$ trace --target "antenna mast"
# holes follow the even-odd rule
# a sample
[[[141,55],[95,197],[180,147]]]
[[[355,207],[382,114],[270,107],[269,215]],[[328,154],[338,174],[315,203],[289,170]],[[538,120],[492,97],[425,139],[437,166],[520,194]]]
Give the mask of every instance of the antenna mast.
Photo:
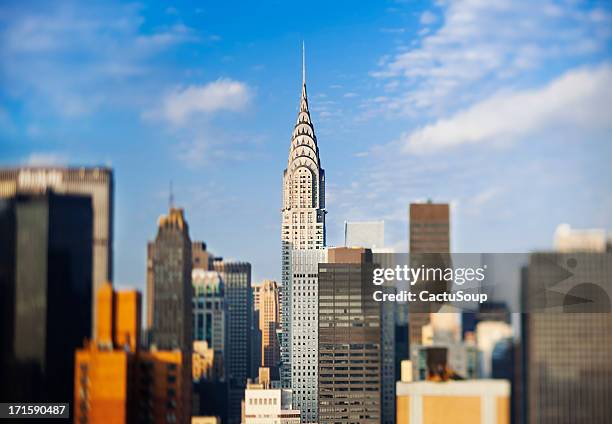
[[[305,85],[306,81],[306,74],[305,55],[305,44],[303,40],[302,58],[302,65],[303,81],[303,85]]]

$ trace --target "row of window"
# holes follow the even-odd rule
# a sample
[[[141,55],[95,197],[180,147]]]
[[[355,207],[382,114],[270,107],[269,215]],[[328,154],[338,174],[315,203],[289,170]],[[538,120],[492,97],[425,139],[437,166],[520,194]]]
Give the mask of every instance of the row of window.
[[[277,405],[277,398],[249,398],[249,402],[247,402],[251,405]]]

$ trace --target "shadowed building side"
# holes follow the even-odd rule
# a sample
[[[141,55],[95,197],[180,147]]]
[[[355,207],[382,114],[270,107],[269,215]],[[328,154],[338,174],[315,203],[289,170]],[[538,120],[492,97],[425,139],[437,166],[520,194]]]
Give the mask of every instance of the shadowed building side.
[[[74,350],[91,334],[91,316],[93,212],[91,198],[87,196],[59,194],[46,189],[41,193],[17,195],[2,201],[1,224],[6,233],[2,232],[2,253],[9,256],[0,259],[3,268],[1,286],[3,296],[0,300],[8,309],[2,309],[0,350],[2,350],[0,397],[1,401],[54,402],[66,402],[72,397],[73,363]]]

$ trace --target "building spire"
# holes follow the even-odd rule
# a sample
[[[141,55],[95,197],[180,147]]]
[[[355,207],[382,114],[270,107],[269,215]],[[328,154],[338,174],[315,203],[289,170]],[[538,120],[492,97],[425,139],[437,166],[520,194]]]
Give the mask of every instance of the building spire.
[[[302,91],[300,103],[300,112],[308,112],[308,105],[306,89],[306,73],[305,50],[305,44],[302,40]],[[299,116],[298,119],[299,122]]]
[[[303,85],[307,84],[306,83],[306,73],[305,54],[305,44],[303,40],[302,45],[302,67]]]
[[[174,208],[174,197],[172,180],[170,180],[169,185],[169,208],[170,210]]]

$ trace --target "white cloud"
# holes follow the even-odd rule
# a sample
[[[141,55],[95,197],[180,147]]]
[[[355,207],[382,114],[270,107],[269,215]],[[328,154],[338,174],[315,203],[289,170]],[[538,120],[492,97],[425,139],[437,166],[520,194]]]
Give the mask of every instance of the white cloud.
[[[487,203],[500,193],[500,189],[497,187],[493,187],[485,190],[477,194],[471,199],[471,203],[475,206],[479,207]]]
[[[104,107],[127,106],[133,108],[140,108],[151,101],[152,86],[160,86],[167,74],[166,70],[172,66],[155,60],[164,52],[183,43],[204,42],[201,33],[180,23],[160,26],[147,25],[140,7],[136,5],[110,6],[100,4],[60,3],[48,8],[44,2],[30,7],[4,8],[0,12],[0,71],[3,75],[3,87],[11,97],[21,100],[32,110],[68,118],[82,117]]]
[[[403,135],[401,139],[404,151],[414,153],[429,153],[461,145],[492,142],[503,140],[514,141],[525,136],[547,130],[563,128],[590,131],[606,128],[612,128],[612,112],[609,106],[612,99],[612,65],[603,65],[597,68],[587,68],[571,71],[554,80],[544,87],[532,90],[499,93],[458,112],[449,118],[440,120]]]
[[[426,11],[421,14],[421,15],[419,20],[422,25],[429,25],[436,22],[437,20],[437,16],[430,11]]]
[[[428,32],[433,15],[426,11],[420,18],[421,26],[418,38],[403,46],[388,60],[384,61],[373,75],[378,78],[403,78],[407,88],[388,104],[398,112],[409,113],[443,113],[466,104],[493,91],[500,84],[524,79],[526,71],[533,71],[571,59],[578,63],[599,52],[605,52],[612,38],[612,17],[609,12],[596,8],[572,3],[556,4],[547,1],[537,6],[530,0],[459,0],[441,3],[442,24],[432,32]]]
[[[166,96],[163,106],[163,115],[167,120],[176,125],[183,124],[191,115],[198,113],[210,113],[218,111],[239,111],[244,109],[248,105],[251,98],[251,91],[245,83],[228,79],[221,79],[204,85],[195,85],[177,89]]]
[[[486,188],[472,196],[465,199],[465,205],[462,205],[463,213],[473,216],[482,214],[487,209],[493,207],[495,202],[503,193],[502,187],[494,186],[492,187]],[[457,207],[460,202],[461,201],[457,200]]]

